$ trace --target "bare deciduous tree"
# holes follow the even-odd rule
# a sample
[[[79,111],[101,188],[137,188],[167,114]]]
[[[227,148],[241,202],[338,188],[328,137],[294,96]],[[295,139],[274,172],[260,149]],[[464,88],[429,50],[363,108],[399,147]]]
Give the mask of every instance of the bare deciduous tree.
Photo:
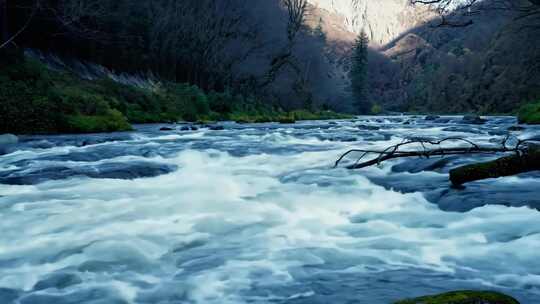
[[[245,16],[245,3],[238,1],[190,0],[183,1],[175,0],[164,0],[151,3],[149,11],[150,17],[149,40],[150,49],[156,62],[162,62],[160,72],[171,78],[176,79],[178,75],[174,75],[180,70],[185,70],[185,80],[206,88],[213,88],[217,82],[225,82],[225,86],[231,83],[232,68],[246,59],[257,45],[255,41],[258,33],[257,26],[249,23]],[[233,52],[226,52],[234,45],[244,46]]]
[[[97,35],[99,33],[87,25],[83,20],[94,20],[97,18],[102,18],[109,14],[108,6],[111,2],[104,0],[60,0],[56,1],[48,0],[32,0],[30,5],[19,8],[31,11],[30,12],[27,19],[20,29],[13,33],[8,30],[9,23],[8,16],[8,0],[0,0],[0,11],[1,21],[0,19],[1,34],[0,49],[4,48],[13,43],[15,39],[27,29],[37,14],[42,13],[53,18],[67,31],[90,38]]]
[[[463,27],[468,26],[474,23],[473,17],[485,11],[506,12],[513,12],[517,14],[516,19],[522,20],[527,19],[526,21],[530,23],[529,27],[540,27],[540,0],[411,0],[411,4],[416,4],[429,5],[440,17],[440,24],[437,26],[452,27]]]
[[[303,27],[306,19],[308,7],[308,0],[283,0],[283,4],[288,14],[287,27],[287,42],[285,46],[278,55],[275,56],[272,61],[269,69],[261,86],[264,87],[269,85],[274,82],[279,73],[285,66],[289,66],[298,73],[301,73],[301,69],[299,68],[293,55],[293,50],[297,36]]]

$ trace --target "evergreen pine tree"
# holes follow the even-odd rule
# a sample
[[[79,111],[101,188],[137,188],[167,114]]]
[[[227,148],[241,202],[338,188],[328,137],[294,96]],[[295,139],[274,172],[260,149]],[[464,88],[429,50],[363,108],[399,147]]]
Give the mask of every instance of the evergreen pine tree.
[[[326,34],[324,33],[323,26],[323,20],[324,19],[320,18],[318,24],[314,30],[313,29],[313,34],[314,36],[319,38],[322,42],[326,43]]]
[[[350,72],[351,86],[354,107],[356,112],[360,114],[369,114],[371,109],[371,105],[368,99],[367,89],[368,57],[368,49],[369,39],[365,31],[363,29],[355,41],[352,57],[352,67]]]

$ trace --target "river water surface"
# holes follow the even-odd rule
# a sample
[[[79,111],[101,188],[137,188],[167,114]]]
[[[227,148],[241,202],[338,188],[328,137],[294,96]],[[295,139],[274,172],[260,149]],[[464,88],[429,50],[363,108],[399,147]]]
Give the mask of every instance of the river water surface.
[[[224,130],[201,129],[181,132],[182,125],[171,126],[176,130],[159,132],[160,125],[136,126],[136,132],[92,135],[24,136],[0,156],[0,303],[42,304],[87,303],[203,303],[348,303],[385,304],[403,298],[460,289],[485,289],[506,292],[526,304],[540,303],[540,173],[470,183],[465,189],[451,189],[446,172],[454,166],[491,157],[398,160],[376,167],[353,171],[333,167],[333,161],[350,148],[384,148],[410,137],[437,138],[459,135],[485,145],[496,145],[516,122],[512,117],[490,117],[485,125],[463,124],[457,116],[432,121],[406,116],[402,117],[360,117],[356,120],[249,125],[223,123]],[[540,136],[540,128],[531,127],[511,133],[522,138]]]

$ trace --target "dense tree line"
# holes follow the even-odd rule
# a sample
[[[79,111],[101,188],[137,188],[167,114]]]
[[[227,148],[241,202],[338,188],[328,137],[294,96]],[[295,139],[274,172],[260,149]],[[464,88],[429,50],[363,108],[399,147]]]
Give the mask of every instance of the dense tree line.
[[[7,22],[9,30],[7,37],[17,36],[11,42],[20,46],[36,48],[101,64],[113,69],[128,72],[148,72],[174,82],[194,84],[207,91],[222,91],[230,90],[246,95],[256,94],[270,102],[277,102],[280,106],[296,108],[309,104],[333,103],[328,98],[333,98],[330,92],[315,88],[313,84],[327,75],[328,66],[320,39],[306,24],[310,9],[307,0],[254,1],[234,0],[162,0],[144,1],[122,0],[115,1],[101,0],[2,0]]]

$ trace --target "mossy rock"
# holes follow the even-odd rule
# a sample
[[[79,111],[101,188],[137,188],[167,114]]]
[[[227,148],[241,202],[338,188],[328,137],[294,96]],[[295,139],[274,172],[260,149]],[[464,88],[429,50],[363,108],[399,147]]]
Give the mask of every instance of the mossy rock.
[[[450,180],[454,186],[459,186],[466,183],[491,178],[496,178],[515,175],[526,172],[540,170],[540,154],[533,145],[529,152],[522,155],[512,155],[504,157],[491,161],[479,163],[475,163],[463,166],[450,170],[449,175]]]
[[[518,301],[511,297],[497,292],[487,291],[455,291],[436,295],[422,297],[395,302],[394,304],[519,304]]]

